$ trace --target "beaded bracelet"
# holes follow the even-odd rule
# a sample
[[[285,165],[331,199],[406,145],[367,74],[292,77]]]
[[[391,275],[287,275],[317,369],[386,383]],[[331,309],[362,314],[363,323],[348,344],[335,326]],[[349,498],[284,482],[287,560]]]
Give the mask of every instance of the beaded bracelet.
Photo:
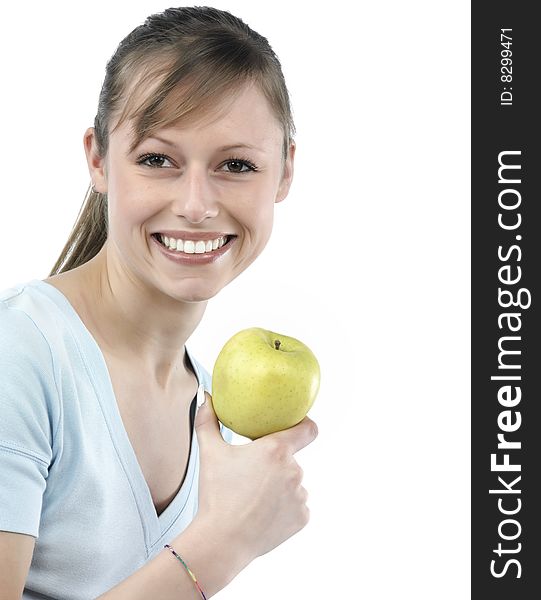
[[[200,593],[203,600],[207,600],[207,599],[197,580],[195,576],[183,560],[175,551],[170,545],[166,544],[163,548],[168,548],[176,558],[180,561],[187,571],[191,577]]]

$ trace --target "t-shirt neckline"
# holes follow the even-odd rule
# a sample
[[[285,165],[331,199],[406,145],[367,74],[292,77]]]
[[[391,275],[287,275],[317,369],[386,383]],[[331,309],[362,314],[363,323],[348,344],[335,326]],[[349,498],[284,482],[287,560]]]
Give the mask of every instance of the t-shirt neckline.
[[[111,379],[104,356],[98,344],[67,297],[54,286],[42,280],[35,279],[27,283],[42,292],[59,308],[73,330],[75,338],[93,385],[117,453],[133,492],[140,515],[148,552],[161,540],[174,523],[180,517],[188,502],[195,480],[198,451],[197,437],[193,431],[187,470],[183,483],[174,498],[158,517],[149,488],[122,420],[114,392]],[[203,382],[203,378],[186,345],[185,350],[199,385]],[[90,377],[93,371],[100,373],[99,377]]]

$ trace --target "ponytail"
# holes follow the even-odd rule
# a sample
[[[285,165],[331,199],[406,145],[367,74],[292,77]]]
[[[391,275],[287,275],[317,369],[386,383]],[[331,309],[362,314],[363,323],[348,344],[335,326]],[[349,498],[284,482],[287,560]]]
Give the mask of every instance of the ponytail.
[[[52,276],[75,268],[85,263],[94,257],[101,249],[107,238],[107,195],[93,191],[92,185],[90,185],[73,229],[59,257],[49,275]]]

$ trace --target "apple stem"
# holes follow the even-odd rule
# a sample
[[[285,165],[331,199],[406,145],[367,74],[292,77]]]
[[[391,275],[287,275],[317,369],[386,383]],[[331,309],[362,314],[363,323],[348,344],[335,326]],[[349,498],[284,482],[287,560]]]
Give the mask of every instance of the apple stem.
[[[280,348],[281,342],[279,340],[275,340],[274,343],[276,351],[277,350],[281,349]]]

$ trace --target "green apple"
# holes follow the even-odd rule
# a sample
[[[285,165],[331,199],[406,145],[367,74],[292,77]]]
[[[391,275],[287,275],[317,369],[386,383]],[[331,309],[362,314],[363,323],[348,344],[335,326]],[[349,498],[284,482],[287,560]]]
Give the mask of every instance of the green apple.
[[[313,404],[319,390],[320,370],[316,357],[308,347],[297,339],[260,328],[254,327],[239,332],[229,339],[220,352],[214,366],[212,378],[212,403],[217,416],[226,427],[243,436],[253,439],[294,426],[304,418]]]

